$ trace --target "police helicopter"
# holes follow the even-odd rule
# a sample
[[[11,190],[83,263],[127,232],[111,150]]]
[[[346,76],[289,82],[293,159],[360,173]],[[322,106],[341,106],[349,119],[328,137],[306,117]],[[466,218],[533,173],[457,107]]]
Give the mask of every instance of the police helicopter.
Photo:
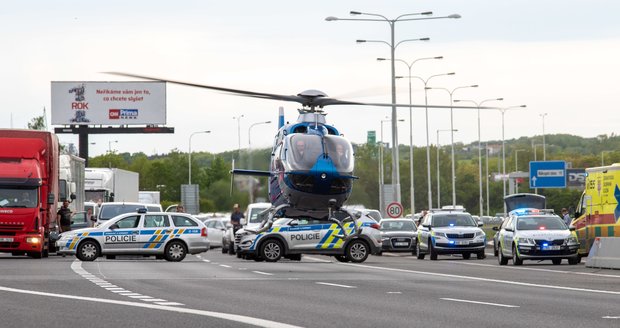
[[[296,218],[301,217],[332,221],[340,226],[345,238],[348,237],[342,225],[350,220],[356,223],[352,226],[357,227],[356,214],[342,207],[351,194],[353,180],[359,178],[354,175],[354,157],[352,143],[341,135],[340,131],[326,122],[324,107],[336,105],[356,105],[390,107],[449,108],[451,106],[436,106],[354,102],[335,99],[318,90],[308,90],[295,95],[282,95],[227,88],[125,73],[108,72],[115,75],[150,80],[221,91],[238,95],[257,98],[300,103],[299,116],[295,123],[284,124],[284,117],[281,109],[279,120],[279,128],[274,140],[269,171],[232,168],[231,174],[262,176],[268,177],[269,198],[272,206],[268,211],[269,215],[259,231],[268,229],[274,218]],[[335,219],[335,212],[343,212],[347,216],[342,220]],[[476,108],[464,106],[454,106],[452,108]],[[355,229],[352,234],[359,233],[361,229]]]

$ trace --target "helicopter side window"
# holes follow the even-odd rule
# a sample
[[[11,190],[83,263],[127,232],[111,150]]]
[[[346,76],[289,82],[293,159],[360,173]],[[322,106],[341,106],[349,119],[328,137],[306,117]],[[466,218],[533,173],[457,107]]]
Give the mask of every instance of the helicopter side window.
[[[312,168],[317,159],[322,153],[322,145],[320,136],[303,134],[296,134],[288,137],[288,143],[287,148],[286,161],[291,165],[291,169],[296,170],[308,170]]]
[[[353,169],[353,150],[351,144],[347,140],[342,137],[329,135],[325,137],[328,155],[329,155],[337,169],[341,172],[351,172]]]

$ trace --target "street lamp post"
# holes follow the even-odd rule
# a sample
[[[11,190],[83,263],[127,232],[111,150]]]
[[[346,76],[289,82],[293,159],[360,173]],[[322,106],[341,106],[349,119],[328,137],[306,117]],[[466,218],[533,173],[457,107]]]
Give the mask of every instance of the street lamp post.
[[[451,162],[452,184],[452,205],[456,207],[456,187],[455,183],[456,179],[455,174],[455,162],[454,139],[454,132],[458,130],[454,130],[453,117],[453,95],[455,91],[459,89],[470,88],[477,88],[479,85],[469,85],[467,86],[463,86],[457,87],[451,90],[446,88],[430,87],[427,89],[434,89],[443,90],[449,93],[450,99],[450,120],[451,142],[451,158],[452,164]]]
[[[409,123],[410,133],[409,143],[410,159],[409,163],[410,171],[410,202],[412,216],[415,212],[415,200],[414,177],[414,163],[413,140],[413,124],[412,107],[409,108],[409,117],[410,125]],[[404,63],[408,67],[409,73],[408,77],[409,93],[409,102],[410,106],[412,105],[412,97],[411,74],[411,70],[413,66],[417,61],[424,60],[439,59],[443,59],[443,56],[437,56],[435,57],[428,57],[420,58],[416,59],[409,63],[401,59],[395,59],[396,61]],[[377,58],[378,61],[382,61],[387,60],[386,58]]]
[[[518,172],[518,153],[522,151],[525,151],[525,149],[516,149],[515,152],[515,172]],[[518,189],[519,185],[517,181],[515,181],[515,192],[518,193]]]
[[[248,129],[248,141],[249,163],[249,169],[253,169],[253,158],[251,146],[251,130],[254,126],[262,124],[269,124],[272,122],[270,121],[266,121],[262,122],[252,123]],[[253,203],[254,201],[253,187],[254,178],[251,177],[249,180],[249,204]]]
[[[379,186],[380,184],[379,193],[379,199],[380,211],[383,217],[385,214],[385,203],[383,191],[384,181],[384,173],[383,152],[383,148],[385,144],[383,141],[383,122],[391,122],[391,120],[387,120],[381,120],[380,138],[381,142],[380,155],[379,180]],[[399,119],[398,122],[403,122],[405,119]],[[394,183],[393,179],[391,183]]]
[[[549,114],[547,113],[539,114],[542,118],[542,130],[543,148],[543,161],[546,161],[546,150],[545,131],[545,117]]]
[[[441,208],[440,193],[441,195],[440,186],[440,152],[439,133],[442,132],[449,132],[453,133],[459,130],[447,129],[438,129],[437,132],[437,145],[436,143],[437,149],[436,161],[437,163],[437,208]]]
[[[195,134],[204,133],[209,133],[212,131],[199,131],[191,133],[189,138],[188,157],[188,184],[191,185],[191,171],[192,173],[191,166],[192,162],[191,157],[192,151],[191,146],[191,142],[192,138]]]
[[[457,19],[462,17],[456,13],[448,16],[438,17],[408,18],[410,16],[423,15],[427,16],[432,14],[432,12],[425,12],[404,14],[399,16],[394,19],[389,19],[382,15],[378,14],[355,11],[350,11],[350,15],[364,15],[378,18],[341,18],[330,16],[325,18],[326,21],[335,21],[339,20],[348,21],[369,21],[386,22],[389,24],[391,34],[390,43],[384,42],[390,46],[391,54],[391,78],[392,100],[392,104],[396,104],[395,61],[395,49],[397,45],[408,40],[404,40],[395,45],[395,23],[401,21],[427,20],[432,19],[452,18]],[[392,143],[393,147],[392,152],[392,177],[396,201],[400,203],[400,190],[399,185],[400,181],[399,166],[398,141],[397,124],[397,117],[396,106],[392,106]],[[428,139],[428,130],[427,137]]]
[[[239,161],[241,156],[241,154],[240,156],[241,144],[240,126],[240,119],[244,117],[243,113],[242,115],[231,118],[237,120],[238,130],[238,151]]]
[[[486,99],[478,103],[478,102],[471,100],[454,100],[454,102],[469,102],[474,104],[477,108],[477,114],[478,136],[478,141],[479,175],[479,206],[480,216],[482,216],[483,210],[483,204],[482,181],[482,157],[481,150],[482,152],[481,141],[481,127],[480,112],[480,108],[485,102],[494,101],[502,101],[504,98],[493,98],[491,99]]]
[[[109,141],[109,152],[111,155],[112,151],[111,144],[114,143],[118,143],[118,140],[112,140],[114,141]]]
[[[486,169],[486,211],[488,216],[490,216],[490,212],[489,191],[489,152],[488,141],[485,145],[486,159],[485,163]]]

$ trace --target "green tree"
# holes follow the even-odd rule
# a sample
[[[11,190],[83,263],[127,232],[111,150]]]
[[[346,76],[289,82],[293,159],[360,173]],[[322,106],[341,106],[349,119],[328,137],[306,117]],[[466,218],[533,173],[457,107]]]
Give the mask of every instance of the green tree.
[[[43,115],[32,118],[27,124],[27,128],[33,130],[46,130],[45,117]]]

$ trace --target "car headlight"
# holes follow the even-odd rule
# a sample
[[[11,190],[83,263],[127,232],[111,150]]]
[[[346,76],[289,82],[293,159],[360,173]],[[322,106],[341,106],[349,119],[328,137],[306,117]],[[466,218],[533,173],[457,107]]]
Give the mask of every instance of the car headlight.
[[[383,241],[387,241],[391,238],[387,237],[382,237],[381,240]]]
[[[434,231],[433,234],[433,236],[438,237],[442,237],[446,238],[447,237],[445,233],[443,232],[438,232]]]
[[[485,233],[482,231],[478,231],[475,233],[475,237],[478,237],[485,236]]]
[[[521,245],[535,245],[535,242],[533,238],[518,238],[518,243]]]
[[[574,245],[578,244],[578,239],[575,237],[568,237],[570,238],[566,238],[564,243],[567,245]]]

